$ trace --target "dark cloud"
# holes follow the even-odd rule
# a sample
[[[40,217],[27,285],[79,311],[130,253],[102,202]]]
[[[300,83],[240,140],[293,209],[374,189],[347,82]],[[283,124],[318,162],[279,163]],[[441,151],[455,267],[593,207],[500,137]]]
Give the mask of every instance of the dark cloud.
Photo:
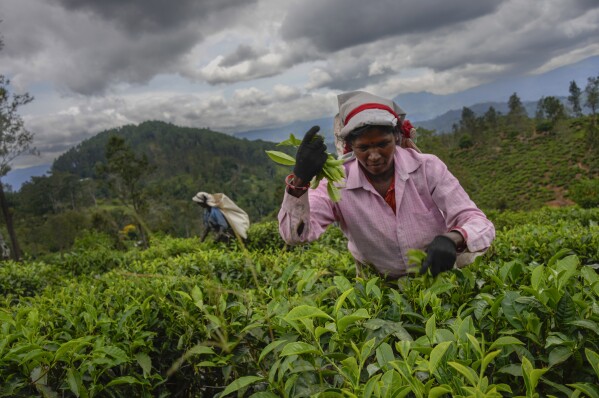
[[[375,41],[382,38],[417,32],[430,31],[446,26],[474,19],[494,12],[502,1],[476,1],[468,0],[440,1],[424,0],[417,2],[410,0],[389,0],[365,2],[361,0],[329,0],[309,3],[301,2],[290,10],[283,24],[282,35],[286,40],[307,39],[322,51],[332,52],[360,44]]]
[[[122,82],[137,84],[146,83],[157,74],[167,71],[176,71],[179,60],[198,40],[197,33],[190,29],[185,29],[169,35],[147,35],[135,41],[123,41],[117,46],[113,46],[110,42],[80,51],[76,65],[78,65],[71,78],[67,80],[69,88],[77,93],[89,95],[102,92],[112,85]]]
[[[441,32],[436,35],[428,36],[413,48],[411,54],[413,65],[429,67],[435,71],[442,71],[458,68],[466,63],[495,65],[502,68],[502,73],[496,74],[497,78],[503,74],[526,73],[553,58],[560,55],[595,42],[599,31],[599,15],[591,10],[599,10],[599,1],[577,0],[566,6],[553,2],[543,8],[539,8],[537,2],[513,2],[502,9],[495,16],[486,18],[450,32]]]
[[[301,63],[314,61],[322,58],[322,55],[315,51],[313,47],[309,45],[295,46],[281,46],[277,48],[266,50],[244,45],[240,45],[234,52],[218,59],[216,59],[200,71],[201,78],[211,85],[228,84],[238,82],[270,77],[283,73],[292,67]]]
[[[398,73],[390,68],[384,67],[376,73],[372,73],[372,66],[370,57],[362,57],[355,59],[346,59],[343,57],[338,57],[335,61],[330,63],[321,70],[328,78],[320,81],[312,81],[311,88],[321,88],[325,87],[333,90],[348,91],[356,90],[372,84],[376,84],[383,81],[393,74]]]
[[[10,66],[24,75],[41,75],[51,79],[57,87],[85,95],[101,95],[116,84],[145,84],[158,74],[183,74],[193,62],[189,55],[193,48],[204,40],[205,36],[236,26],[247,8],[253,6],[257,0],[247,1],[243,0],[188,0],[172,2],[153,0],[104,0],[100,1],[90,0],[14,0],[6,2],[2,10],[7,16],[6,28],[10,39],[10,46],[0,54],[9,57]],[[27,29],[20,28],[26,23]]]
[[[142,33],[161,32],[172,30],[191,22],[196,22],[209,19],[219,12],[236,8],[244,8],[258,0],[182,0],[171,1],[159,0],[51,0],[69,10],[91,13],[107,21],[114,23],[120,28],[134,35]]]
[[[429,76],[423,83],[429,85],[426,89],[432,90],[438,82],[443,82],[443,90],[448,90],[447,73],[453,75],[458,87],[467,87],[509,75],[529,73],[557,57],[594,44],[599,32],[599,3],[586,0],[575,1],[567,6],[556,1],[548,1],[543,8],[531,1],[512,0],[504,3],[493,13],[461,24],[440,27],[433,31],[413,32],[404,34],[399,41],[395,36],[330,53],[326,64],[321,66],[310,87],[349,90],[382,83],[387,79],[404,79],[403,73],[406,68],[419,68],[427,70]]]
[[[245,61],[250,61],[254,60],[262,55],[266,53],[266,51],[257,49],[251,46],[244,44],[240,44],[234,52],[226,56],[220,61],[219,66],[224,67],[230,67],[238,64]]]

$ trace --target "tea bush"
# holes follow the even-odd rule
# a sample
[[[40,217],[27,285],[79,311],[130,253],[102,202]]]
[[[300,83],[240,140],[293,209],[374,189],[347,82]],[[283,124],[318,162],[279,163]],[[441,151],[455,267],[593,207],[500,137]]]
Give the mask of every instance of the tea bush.
[[[155,238],[150,249],[122,252],[106,247],[77,251],[75,256],[54,257],[51,262],[4,263],[0,269],[5,294],[0,311],[0,396],[111,396],[276,397],[575,396],[599,394],[599,251],[599,215],[595,209],[568,209],[491,215],[501,227],[492,248],[468,267],[439,275],[410,276],[397,281],[385,281],[370,272],[358,278],[340,230],[331,227],[318,242],[285,250],[267,241],[276,231],[276,223],[258,227],[259,237],[246,245],[201,243],[196,239]]]

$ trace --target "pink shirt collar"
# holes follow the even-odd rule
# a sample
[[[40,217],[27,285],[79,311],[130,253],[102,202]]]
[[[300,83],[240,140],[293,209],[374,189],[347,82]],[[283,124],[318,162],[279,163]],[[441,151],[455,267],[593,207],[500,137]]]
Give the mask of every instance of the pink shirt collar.
[[[409,174],[413,172],[419,168],[421,164],[420,160],[416,159],[412,154],[413,150],[409,149],[405,149],[397,146],[394,156],[395,168],[395,174],[396,182],[398,179],[405,181],[409,178]],[[350,189],[363,188],[369,190],[372,186],[368,181],[366,177],[359,167],[359,161],[354,157],[346,163],[346,172],[348,176],[346,182],[345,189]]]

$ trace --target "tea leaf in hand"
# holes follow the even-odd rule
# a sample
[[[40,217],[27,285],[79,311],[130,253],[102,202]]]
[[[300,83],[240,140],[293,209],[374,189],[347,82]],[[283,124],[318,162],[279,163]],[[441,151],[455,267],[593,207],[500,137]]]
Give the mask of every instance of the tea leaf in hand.
[[[266,151],[267,155],[274,161],[277,163],[290,166],[295,165],[295,159],[289,155],[279,151]]]

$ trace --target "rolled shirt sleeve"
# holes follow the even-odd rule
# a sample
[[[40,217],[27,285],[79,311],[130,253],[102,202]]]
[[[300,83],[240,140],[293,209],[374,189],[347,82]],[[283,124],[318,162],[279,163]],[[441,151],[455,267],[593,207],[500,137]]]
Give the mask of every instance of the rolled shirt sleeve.
[[[323,179],[317,189],[309,189],[308,192],[297,198],[285,191],[283,201],[278,215],[279,225],[279,232],[284,241],[289,244],[296,244],[309,242],[317,239],[326,230],[327,226],[335,221],[333,206],[333,202],[328,198],[326,191],[326,185],[327,181]]]

